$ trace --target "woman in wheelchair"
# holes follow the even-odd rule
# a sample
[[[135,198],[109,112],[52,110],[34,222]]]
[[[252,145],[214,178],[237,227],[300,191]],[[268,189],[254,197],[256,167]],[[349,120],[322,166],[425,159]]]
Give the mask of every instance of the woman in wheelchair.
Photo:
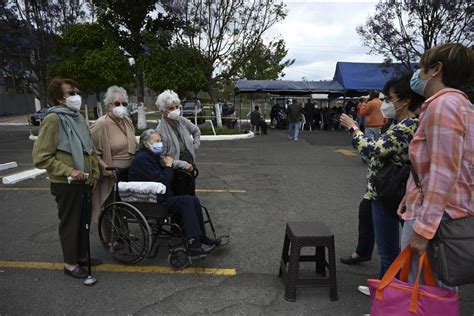
[[[140,136],[139,148],[131,164],[129,171],[129,181],[145,181],[160,182],[166,186],[166,194],[160,198],[159,202],[164,202],[168,204],[169,210],[173,215],[179,217],[184,228],[190,254],[192,256],[206,255],[213,251],[219,244],[219,240],[213,239],[206,236],[205,228],[201,206],[199,199],[194,196],[186,195],[174,196],[170,186],[175,172],[172,167],[174,159],[169,156],[162,156],[163,148],[160,135],[156,130],[149,129]]]

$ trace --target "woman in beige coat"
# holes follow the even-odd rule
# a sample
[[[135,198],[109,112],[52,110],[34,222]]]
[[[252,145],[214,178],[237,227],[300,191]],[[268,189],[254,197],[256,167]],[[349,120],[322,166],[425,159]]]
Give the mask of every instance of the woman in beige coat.
[[[111,171],[106,170],[107,167],[114,167],[119,169],[118,180],[126,181],[128,177],[128,170],[138,146],[135,135],[135,130],[131,121],[127,115],[128,95],[124,88],[116,86],[110,86],[105,94],[104,103],[108,110],[106,114],[98,119],[91,127],[91,134],[94,146],[96,150],[101,173],[99,181],[93,192],[92,201],[93,208],[92,215],[92,220],[97,224],[99,216],[105,205],[111,202],[113,198],[112,193],[114,178]]]

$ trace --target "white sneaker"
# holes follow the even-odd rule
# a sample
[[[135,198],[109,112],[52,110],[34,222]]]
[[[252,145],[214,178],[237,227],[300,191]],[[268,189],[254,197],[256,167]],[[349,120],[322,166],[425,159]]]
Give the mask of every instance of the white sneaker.
[[[358,286],[357,289],[361,294],[368,296],[370,296],[370,291],[368,287],[366,286]]]

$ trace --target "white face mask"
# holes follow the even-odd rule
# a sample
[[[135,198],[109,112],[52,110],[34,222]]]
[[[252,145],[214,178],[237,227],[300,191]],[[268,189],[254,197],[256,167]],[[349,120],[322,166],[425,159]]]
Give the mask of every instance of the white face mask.
[[[395,118],[396,113],[394,104],[392,102],[384,100],[380,109],[382,113],[385,118]]]
[[[122,119],[127,113],[127,108],[125,106],[119,105],[121,106],[115,106],[112,110],[113,113],[115,117]]]
[[[401,99],[395,99],[397,100],[391,101],[384,100],[380,109],[382,113],[385,118],[396,118],[396,108],[394,104],[394,102],[396,102]]]
[[[168,113],[167,117],[170,119],[174,120],[178,120],[178,119],[180,115],[181,114],[180,109],[176,109]]]
[[[66,106],[71,110],[77,112],[80,110],[82,102],[81,97],[82,96],[75,94],[77,95],[67,97],[66,100]]]

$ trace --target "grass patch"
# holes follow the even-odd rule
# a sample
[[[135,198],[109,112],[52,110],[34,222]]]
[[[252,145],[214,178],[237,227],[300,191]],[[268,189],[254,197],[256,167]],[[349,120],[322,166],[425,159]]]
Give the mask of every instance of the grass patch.
[[[225,127],[215,127],[216,134],[219,135],[228,135],[241,134],[245,132],[243,130],[239,131],[239,129],[229,129]],[[213,131],[211,127],[200,127],[201,135],[214,135]]]

